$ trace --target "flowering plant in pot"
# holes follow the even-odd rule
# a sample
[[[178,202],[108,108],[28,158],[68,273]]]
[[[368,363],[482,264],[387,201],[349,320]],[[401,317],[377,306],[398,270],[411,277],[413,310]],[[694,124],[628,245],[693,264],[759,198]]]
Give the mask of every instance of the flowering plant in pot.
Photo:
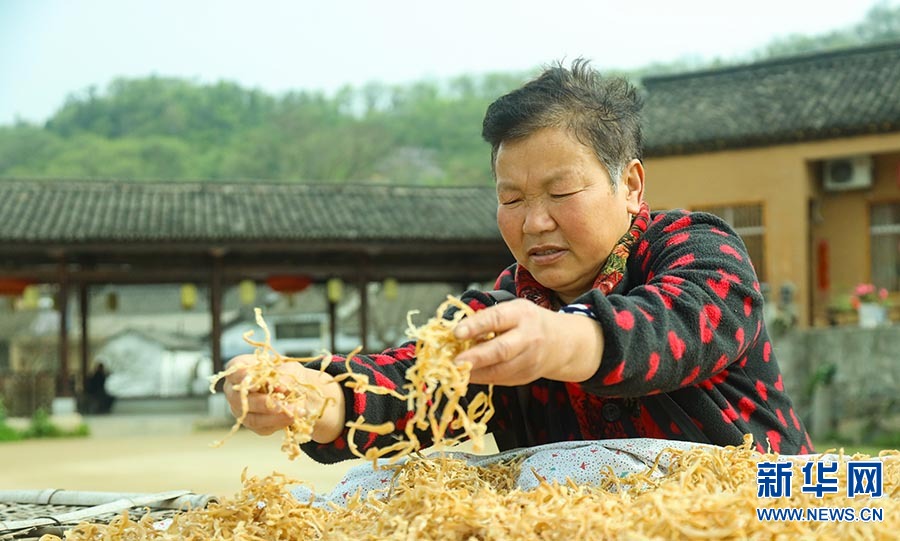
[[[885,305],[888,297],[888,291],[884,288],[877,289],[875,285],[868,283],[860,283],[854,289],[851,298],[851,303],[854,309],[859,309],[862,304],[872,304]]]
[[[886,323],[887,319],[887,314],[886,307],[888,295],[888,291],[884,288],[877,289],[875,285],[868,283],[861,283],[855,287],[851,296],[851,305],[857,310],[859,317],[859,323],[861,327],[870,328]]]

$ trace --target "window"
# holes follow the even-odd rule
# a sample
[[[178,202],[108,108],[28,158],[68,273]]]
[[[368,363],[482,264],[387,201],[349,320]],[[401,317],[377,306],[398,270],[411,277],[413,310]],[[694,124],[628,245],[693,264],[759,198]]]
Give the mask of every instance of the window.
[[[764,246],[765,228],[761,203],[760,204],[740,205],[697,208],[697,210],[717,215],[729,224],[742,239],[746,246],[760,282],[766,282],[766,267]]]
[[[274,332],[275,338],[279,340],[290,339],[315,338],[320,338],[322,333],[320,323],[316,321],[311,322],[282,322],[274,324]]]
[[[877,287],[895,291],[900,290],[900,203],[886,203],[871,206],[871,271],[872,281]]]

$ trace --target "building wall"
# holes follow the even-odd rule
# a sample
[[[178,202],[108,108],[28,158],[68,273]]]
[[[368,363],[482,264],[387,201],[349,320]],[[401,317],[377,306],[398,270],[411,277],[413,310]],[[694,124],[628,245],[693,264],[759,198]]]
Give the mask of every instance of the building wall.
[[[900,199],[900,133],[855,137],[816,142],[646,159],[646,196],[652,208],[687,208],[762,203],[766,230],[765,239],[766,276],[773,292],[788,282],[796,287],[796,308],[801,326],[825,323],[824,315],[831,295],[841,294],[858,282],[869,280],[868,206],[874,202]],[[822,160],[857,154],[876,154],[874,187],[867,190],[828,194],[822,190],[818,164]],[[829,241],[830,292],[816,292],[814,246],[821,238]]]
[[[848,192],[821,192],[821,222],[813,226],[813,241],[826,240],[830,243],[829,260],[832,291],[837,294],[849,292],[856,284],[871,281],[871,252],[869,226],[870,207],[874,204],[900,201],[900,149],[894,152],[875,155],[873,185],[871,189]],[[821,310],[816,315],[820,317],[825,308],[820,306]]]
[[[797,412],[805,421],[814,439],[823,439],[836,435],[857,441],[873,439],[881,435],[878,430],[897,431],[900,420],[900,403],[897,399],[900,376],[900,365],[897,361],[897,352],[900,348],[900,325],[870,329],[863,329],[851,327],[811,329],[790,332],[774,339],[773,346],[782,370],[785,389],[792,398]],[[833,374],[828,378],[823,378],[823,374]]]

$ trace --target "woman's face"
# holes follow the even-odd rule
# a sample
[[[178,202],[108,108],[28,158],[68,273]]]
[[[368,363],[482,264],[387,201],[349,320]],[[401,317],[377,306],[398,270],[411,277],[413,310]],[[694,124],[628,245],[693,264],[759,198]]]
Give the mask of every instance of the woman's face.
[[[616,191],[612,190],[608,173],[591,148],[582,144],[567,131],[560,128],[544,128],[524,138],[501,142],[497,152],[495,166],[499,207],[497,215],[500,232],[518,264],[526,268],[540,284],[556,292],[563,302],[570,302],[591,288],[594,280],[617,242],[629,229],[632,214],[639,212],[643,188],[643,168],[637,159],[628,164]]]

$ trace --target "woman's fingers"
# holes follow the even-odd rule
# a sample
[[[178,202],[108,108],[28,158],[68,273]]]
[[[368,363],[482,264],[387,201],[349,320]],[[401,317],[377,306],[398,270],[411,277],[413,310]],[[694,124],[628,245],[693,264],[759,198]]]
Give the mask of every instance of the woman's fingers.
[[[247,428],[260,435],[269,435],[292,424],[290,417],[255,413],[248,413],[242,424]]]
[[[345,413],[343,388],[330,375],[308,368],[297,362],[282,363],[276,368],[277,378],[269,378],[255,386],[248,387],[245,397],[241,392],[245,377],[252,363],[258,362],[253,355],[238,356],[229,363],[229,369],[234,369],[224,387],[225,396],[233,415],[237,418],[243,418],[243,425],[260,434],[268,434],[291,425],[295,420],[308,418],[312,415],[316,416],[312,437],[318,443],[328,443],[337,438],[343,429]]]
[[[523,385],[531,382],[538,378],[535,372],[535,368],[527,357],[519,356],[508,361],[491,365],[483,368],[474,368],[470,373],[470,382],[483,385],[492,384],[506,385],[510,386],[515,385]]]
[[[457,357],[456,362],[461,363],[467,362],[471,363],[473,371],[480,370],[499,364],[508,362],[521,355],[528,348],[530,339],[521,329],[517,328],[499,335],[490,340],[478,344],[462,353]]]
[[[303,405],[290,406],[286,403],[262,393],[250,393],[247,397],[247,410],[242,424],[255,432],[262,434],[267,434],[291,425],[295,419],[305,417],[308,412]],[[239,397],[237,401],[229,402],[234,416],[239,419],[243,412]]]
[[[553,355],[547,330],[547,318],[555,314],[526,300],[519,299],[484,309],[461,321],[456,328],[457,337],[479,337],[490,335],[491,339],[478,343],[458,356],[456,362],[471,362],[470,382],[483,384],[517,385],[527,383],[544,376],[548,361]]]
[[[470,362],[474,369],[482,368],[506,361],[520,354],[527,343],[521,332],[523,319],[534,306],[531,302],[521,300],[516,300],[490,307],[477,312],[459,322],[454,331],[457,338],[464,339],[475,337],[492,337],[464,352],[457,358],[457,362]]]
[[[247,367],[258,362],[254,355],[239,355],[230,360],[227,364],[227,369],[232,370],[226,377],[226,382],[235,385],[241,383],[246,375]]]
[[[510,330],[518,325],[523,313],[533,304],[524,300],[515,300],[509,302],[491,306],[461,320],[454,330],[454,334],[457,338],[462,339],[485,336],[493,333],[498,334]]]
[[[253,413],[266,413],[270,414],[281,413],[288,411],[288,406],[285,402],[264,393],[248,393],[248,406],[247,411]]]

